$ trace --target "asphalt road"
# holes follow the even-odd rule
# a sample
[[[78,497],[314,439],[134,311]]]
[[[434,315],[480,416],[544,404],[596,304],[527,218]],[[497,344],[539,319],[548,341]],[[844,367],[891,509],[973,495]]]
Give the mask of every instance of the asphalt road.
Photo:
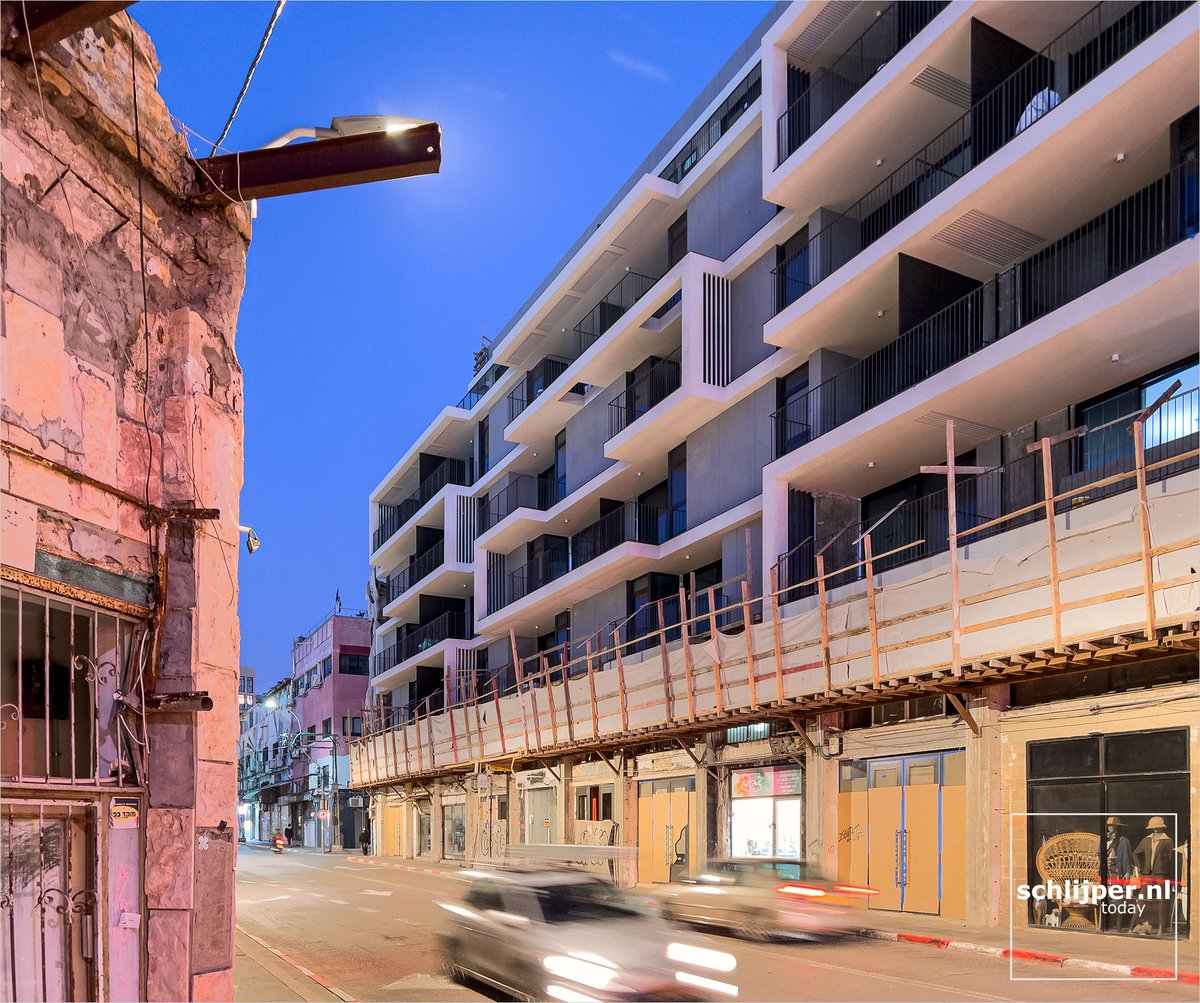
[[[442,974],[436,936],[445,915],[436,902],[462,897],[462,879],[366,865],[342,857],[292,850],[278,857],[268,850],[243,847],[239,853],[237,880],[237,924],[279,950],[357,1001],[501,999],[455,984]],[[1067,972],[1034,964],[1017,964],[1015,976],[1047,981],[1010,981],[1007,960],[874,940],[824,944],[800,943],[756,944],[688,932],[689,937],[735,953],[741,1000],[782,1001],[1004,1001],[1195,1001],[1195,986],[1134,980],[1062,982]]]

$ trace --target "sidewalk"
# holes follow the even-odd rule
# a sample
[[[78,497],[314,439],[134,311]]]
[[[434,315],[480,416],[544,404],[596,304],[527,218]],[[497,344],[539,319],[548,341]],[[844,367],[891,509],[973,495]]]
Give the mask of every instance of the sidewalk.
[[[1135,977],[1153,979],[1175,979],[1177,963],[1179,981],[1199,985],[1196,941],[1179,940],[1177,961],[1175,941],[1119,936],[1104,936],[1086,932],[1048,928],[1015,928],[1010,936],[1008,927],[975,927],[930,916],[869,911],[863,913],[867,936],[946,950],[960,950],[1085,971],[1076,973],[1080,978],[1092,971],[1094,977]]]
[[[238,926],[235,930],[235,950],[233,976],[234,1000],[238,1003],[334,1003],[351,1003],[353,998],[333,987],[326,987],[304,968]]]

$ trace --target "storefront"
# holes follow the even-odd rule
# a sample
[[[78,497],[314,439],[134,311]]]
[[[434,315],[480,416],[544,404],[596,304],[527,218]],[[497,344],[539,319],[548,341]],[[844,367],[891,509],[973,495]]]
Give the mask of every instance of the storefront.
[[[730,855],[734,857],[803,857],[804,771],[799,765],[768,766],[730,771]]]
[[[465,857],[467,840],[466,823],[466,809],[465,798],[455,803],[443,803],[441,808],[442,836],[442,859],[461,859]]]
[[[839,763],[837,880],[875,889],[870,908],[937,915],[954,919],[966,918],[966,751],[958,750],[864,760],[844,760]]]
[[[1028,925],[1161,938],[1186,937],[1190,924],[1188,894],[1188,846],[1191,829],[1188,728],[1180,728],[1120,732],[1029,742],[1026,748],[1027,814],[1023,821],[1026,831],[1025,884],[1038,892],[1023,898]]]

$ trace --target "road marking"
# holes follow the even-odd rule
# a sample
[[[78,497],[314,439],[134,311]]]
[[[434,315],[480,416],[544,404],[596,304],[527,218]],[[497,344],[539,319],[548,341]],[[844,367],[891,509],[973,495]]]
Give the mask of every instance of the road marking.
[[[249,905],[291,899],[290,895],[285,894],[276,896],[258,899],[239,899],[239,904]]]
[[[797,957],[788,959],[802,966],[806,965],[827,970],[841,972],[888,982],[894,982],[929,989],[934,989],[948,994],[953,998],[968,997],[1000,1003],[1008,1003],[1015,998],[998,996],[965,990],[960,986],[952,986],[893,975],[883,975],[867,970]],[[787,957],[778,953],[757,949],[751,945],[742,945],[746,951],[774,960],[781,960]]]
[[[348,901],[335,899],[329,899],[331,904],[343,905],[347,905],[351,904]]]
[[[361,907],[356,907],[358,912],[359,911],[370,913],[377,913],[378,910],[370,907],[360,906]]]
[[[362,889],[359,894],[379,896],[390,896],[394,893],[392,890],[383,891],[372,889]]]

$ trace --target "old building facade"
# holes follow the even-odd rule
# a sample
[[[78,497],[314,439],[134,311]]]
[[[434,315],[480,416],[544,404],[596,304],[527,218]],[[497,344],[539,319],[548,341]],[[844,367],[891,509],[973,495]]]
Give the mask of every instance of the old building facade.
[[[20,999],[200,1000],[232,998],[233,883],[237,826],[234,759],[238,729],[238,499],[242,476],[242,378],[233,344],[251,228],[245,206],[197,207],[184,197],[194,176],[186,146],[155,89],[158,62],[148,37],[122,12],[32,51],[13,23],[18,5],[4,5],[3,116],[3,414],[2,661],[3,721],[2,814],[5,944],[3,982]]]
[[[1109,935],[1192,936],[1198,784],[1197,563],[1197,20],[1194,7],[1172,3],[1013,4],[984,2],[777,5],[503,330],[466,397],[441,412],[371,494],[371,559],[378,596],[371,717],[351,760],[354,781],[372,790],[380,853],[484,860],[517,843],[613,843],[626,849],[614,877],[628,885],[692,876],[711,857],[803,856],[842,881],[875,889],[869,908],[986,925],[1064,926]],[[1130,881],[1136,857],[1140,897],[1170,897],[1142,926],[1062,896],[1028,903],[1016,889],[1085,869],[1087,881]]]

